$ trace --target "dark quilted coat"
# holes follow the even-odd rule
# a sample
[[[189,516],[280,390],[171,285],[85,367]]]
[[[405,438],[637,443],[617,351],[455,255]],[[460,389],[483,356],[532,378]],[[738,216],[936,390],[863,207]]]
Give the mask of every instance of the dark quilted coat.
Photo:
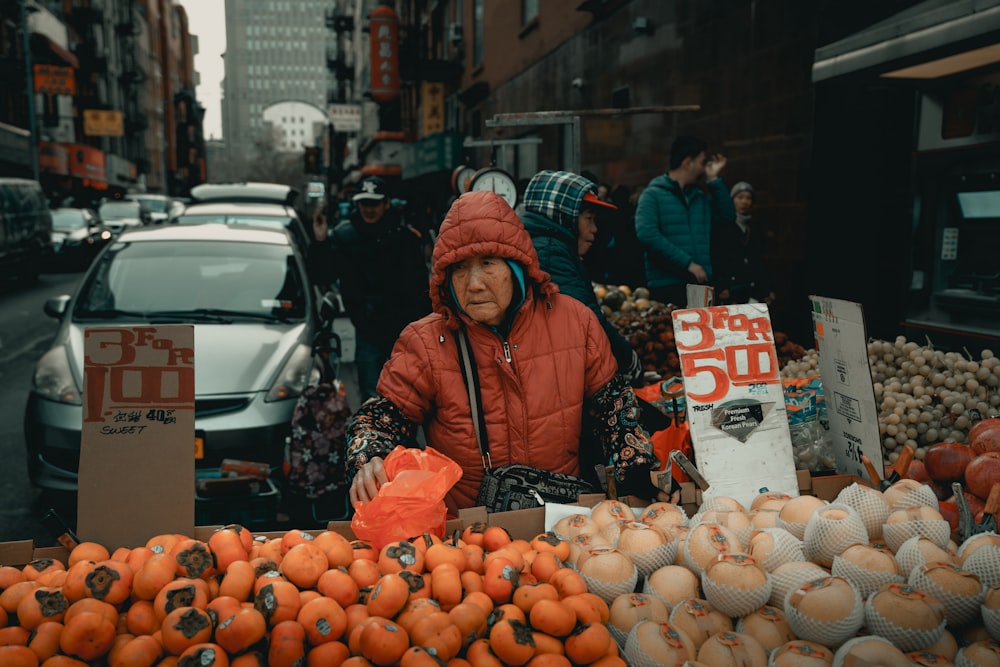
[[[468,397],[461,374],[454,332],[460,326],[466,326],[478,369],[493,466],[522,463],[557,472],[579,474],[578,450],[584,402],[612,379],[617,369],[607,338],[594,314],[579,301],[562,295],[539,266],[533,243],[520,220],[510,207],[493,193],[480,192],[463,194],[451,208],[442,225],[434,248],[430,293],[434,312],[404,329],[379,379],[378,394],[397,406],[409,421],[424,424],[428,444],[460,463],[465,473],[447,499],[451,509],[473,506],[481,482],[483,466],[474,435]],[[490,255],[516,261],[524,268],[527,295],[513,320],[506,342],[494,329],[471,320],[454,306],[448,286],[447,267],[472,255]]]

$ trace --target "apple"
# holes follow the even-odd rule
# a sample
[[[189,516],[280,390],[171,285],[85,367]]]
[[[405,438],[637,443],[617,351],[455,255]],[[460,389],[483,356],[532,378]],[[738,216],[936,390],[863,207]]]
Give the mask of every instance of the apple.
[[[939,511],[944,519],[948,521],[950,527],[953,534],[958,531],[959,521],[959,511],[953,495],[952,497],[946,500],[938,501]]]
[[[953,482],[963,482],[966,467],[975,456],[968,444],[949,442],[936,443],[928,448],[923,459],[926,471],[931,480],[940,484],[949,485]]]
[[[925,464],[921,461],[917,460],[913,460],[910,465],[907,471],[902,477],[925,483],[931,482],[931,480],[927,473]]]
[[[977,456],[968,464],[965,475],[966,487],[968,491],[982,499],[987,499],[994,484],[1000,483],[1000,452],[985,452]]]
[[[1000,418],[991,418],[981,419],[973,424],[968,433],[967,440],[970,444],[982,433],[991,430],[1000,429]]]
[[[1000,419],[994,418],[977,422],[969,432],[968,442],[975,454],[981,454],[990,451],[1000,451]]]

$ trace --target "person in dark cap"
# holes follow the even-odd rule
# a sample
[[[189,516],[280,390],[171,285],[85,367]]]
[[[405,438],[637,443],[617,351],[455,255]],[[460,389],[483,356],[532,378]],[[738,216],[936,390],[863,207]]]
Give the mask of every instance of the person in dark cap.
[[[427,290],[429,273],[425,259],[424,240],[420,232],[405,222],[397,209],[392,206],[387,182],[373,175],[362,180],[352,199],[354,209],[347,220],[331,230],[321,210],[313,219],[314,242],[310,245],[307,260],[310,277],[314,284],[322,286],[338,285],[345,310],[355,329],[356,337],[355,361],[361,401],[375,396],[378,376],[404,326],[430,312],[430,301]]]
[[[760,230],[752,222],[750,213],[754,200],[755,190],[748,182],[740,181],[732,187],[730,193],[736,213],[735,221],[719,221],[713,226],[712,243],[712,264],[714,268],[714,284],[716,301],[720,304],[762,302],[771,305],[775,300],[769,273],[763,257],[763,244]]]

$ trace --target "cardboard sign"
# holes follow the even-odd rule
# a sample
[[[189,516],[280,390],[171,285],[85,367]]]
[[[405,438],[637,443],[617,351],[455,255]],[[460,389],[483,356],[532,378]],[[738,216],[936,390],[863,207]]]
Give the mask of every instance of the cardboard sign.
[[[866,330],[862,306],[857,303],[810,295],[816,345],[819,356],[819,367],[838,472],[857,476],[872,482],[860,456],[865,453],[878,471],[882,469],[883,455],[879,431],[878,414],[868,357]]]
[[[696,465],[711,486],[703,494],[704,500],[719,496],[731,497],[747,506],[764,489],[798,495],[798,485],[772,328],[767,306],[763,304],[740,304],[702,309],[675,310],[672,314],[675,339],[680,358]]]
[[[706,308],[714,305],[714,287],[709,285],[697,284],[686,284],[686,290],[687,308]]]
[[[166,533],[192,534],[194,526],[194,487],[195,447],[194,326],[188,325],[122,327],[89,327],[84,332],[84,384],[82,436],[79,475],[77,532],[81,540],[98,542],[110,548],[142,546],[154,535]]]

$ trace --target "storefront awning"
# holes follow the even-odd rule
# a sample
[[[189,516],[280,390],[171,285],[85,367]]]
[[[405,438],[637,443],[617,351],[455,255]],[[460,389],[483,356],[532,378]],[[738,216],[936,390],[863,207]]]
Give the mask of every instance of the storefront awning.
[[[0,161],[24,167],[29,170],[33,164],[31,150],[31,132],[25,129],[2,123],[0,123]]]
[[[897,78],[931,79],[1000,62],[1000,0],[928,0],[843,39],[816,50],[812,73],[813,83],[855,73],[869,72],[879,76]]]

